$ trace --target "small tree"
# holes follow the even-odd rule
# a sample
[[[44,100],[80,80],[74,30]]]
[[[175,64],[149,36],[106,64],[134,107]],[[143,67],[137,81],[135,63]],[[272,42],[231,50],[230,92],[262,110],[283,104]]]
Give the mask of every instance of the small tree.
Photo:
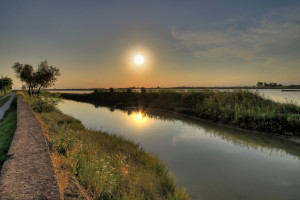
[[[26,86],[24,85],[23,84],[21,88],[23,92],[24,91],[26,90]]]
[[[141,93],[146,93],[146,88],[145,87],[141,87],[141,91],[140,89]]]
[[[3,93],[6,94],[12,89],[12,86],[13,82],[11,78],[5,77],[3,79],[3,76],[0,80],[0,89],[3,90]]]
[[[131,94],[132,93],[132,89],[131,88],[127,88],[126,92],[128,93],[126,94]]]
[[[263,86],[263,82],[257,82],[257,87],[262,87]]]

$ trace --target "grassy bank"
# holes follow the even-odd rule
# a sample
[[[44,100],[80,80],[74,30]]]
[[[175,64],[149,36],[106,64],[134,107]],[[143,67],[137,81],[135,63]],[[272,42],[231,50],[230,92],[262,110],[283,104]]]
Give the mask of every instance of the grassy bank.
[[[40,100],[32,99],[27,97],[26,100],[35,110],[40,110],[36,114],[41,120],[47,133],[47,138],[50,144],[51,154],[61,191],[65,194],[69,184],[68,180],[70,175],[75,177],[93,199],[189,199],[188,195],[182,190],[177,187],[174,177],[169,173],[167,168],[164,163],[160,162],[158,158],[147,153],[138,145],[133,142],[121,137],[98,131],[87,130],[78,120],[66,115],[55,109],[49,109],[45,112],[37,108],[34,102],[42,104]],[[37,107],[43,108],[42,105]],[[49,105],[45,107],[49,108]]]
[[[17,107],[16,98],[12,103],[10,109],[8,110],[7,111],[4,117],[0,123],[0,171],[1,169],[3,164],[6,159],[7,155],[9,149],[15,132],[17,125]]]
[[[92,103],[96,105],[101,105],[121,107],[135,106],[144,107],[150,107],[169,110],[202,118],[203,119],[235,126],[246,129],[256,130],[273,134],[292,135],[300,135],[300,107],[291,103],[281,104],[268,99],[262,98],[259,94],[250,92],[249,90],[222,91],[205,90],[201,92],[191,92],[181,93],[166,91],[144,93],[126,92],[103,92],[99,91],[91,94],[62,94],[62,98],[73,100]]]

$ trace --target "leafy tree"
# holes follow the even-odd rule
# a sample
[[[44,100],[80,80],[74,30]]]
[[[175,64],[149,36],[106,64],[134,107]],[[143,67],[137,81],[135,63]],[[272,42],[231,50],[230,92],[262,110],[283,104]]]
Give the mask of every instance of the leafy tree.
[[[28,92],[30,96],[32,96],[34,91],[34,87],[38,89],[38,94],[40,93],[40,89],[42,88],[46,88],[53,85],[57,79],[57,78],[60,74],[60,72],[58,68],[51,66],[49,66],[47,61],[42,61],[38,66],[38,70],[35,71],[31,65],[26,64],[24,65],[17,62],[12,66],[16,74],[16,77],[20,79],[23,82],[25,82],[28,88]]]
[[[60,71],[58,68],[51,66],[49,66],[47,61],[42,61],[38,66],[38,70],[39,71],[35,72],[35,82],[38,88],[38,94],[40,93],[40,89],[42,88],[46,88],[50,86],[54,85],[55,81],[56,81],[58,76],[60,76]]]
[[[10,91],[12,88],[12,86],[13,82],[11,78],[6,77],[2,77],[0,80],[0,89],[3,90],[4,94],[7,94],[9,90]]]
[[[263,82],[257,82],[257,87],[263,87]]]
[[[28,92],[30,96],[32,96],[34,85],[35,87],[34,72],[33,67],[31,65],[25,64],[26,65],[21,64],[18,62],[16,62],[12,67],[14,70],[16,74],[16,77],[20,79],[23,82],[25,82],[28,88]]]

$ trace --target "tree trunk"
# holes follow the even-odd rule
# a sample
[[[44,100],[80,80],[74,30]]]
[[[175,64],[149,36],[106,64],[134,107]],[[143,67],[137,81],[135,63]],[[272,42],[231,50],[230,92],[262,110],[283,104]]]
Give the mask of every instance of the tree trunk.
[[[29,91],[28,92],[30,97],[34,96],[33,95],[33,88],[30,84],[29,86]]]
[[[39,96],[41,87],[43,86],[41,85],[38,89],[37,95]]]

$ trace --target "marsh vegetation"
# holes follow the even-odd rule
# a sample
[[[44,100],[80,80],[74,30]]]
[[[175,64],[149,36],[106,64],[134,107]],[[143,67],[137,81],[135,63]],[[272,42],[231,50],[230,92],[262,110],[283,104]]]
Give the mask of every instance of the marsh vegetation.
[[[290,135],[300,135],[300,107],[292,103],[278,103],[262,97],[257,93],[246,90],[222,91],[205,90],[198,92],[191,92],[181,93],[169,91],[151,92],[108,92],[96,91],[91,94],[62,94],[62,98],[92,103],[98,105],[103,105],[115,107],[147,107],[163,109],[177,112],[224,124],[236,126],[241,128],[266,132],[273,134]]]

